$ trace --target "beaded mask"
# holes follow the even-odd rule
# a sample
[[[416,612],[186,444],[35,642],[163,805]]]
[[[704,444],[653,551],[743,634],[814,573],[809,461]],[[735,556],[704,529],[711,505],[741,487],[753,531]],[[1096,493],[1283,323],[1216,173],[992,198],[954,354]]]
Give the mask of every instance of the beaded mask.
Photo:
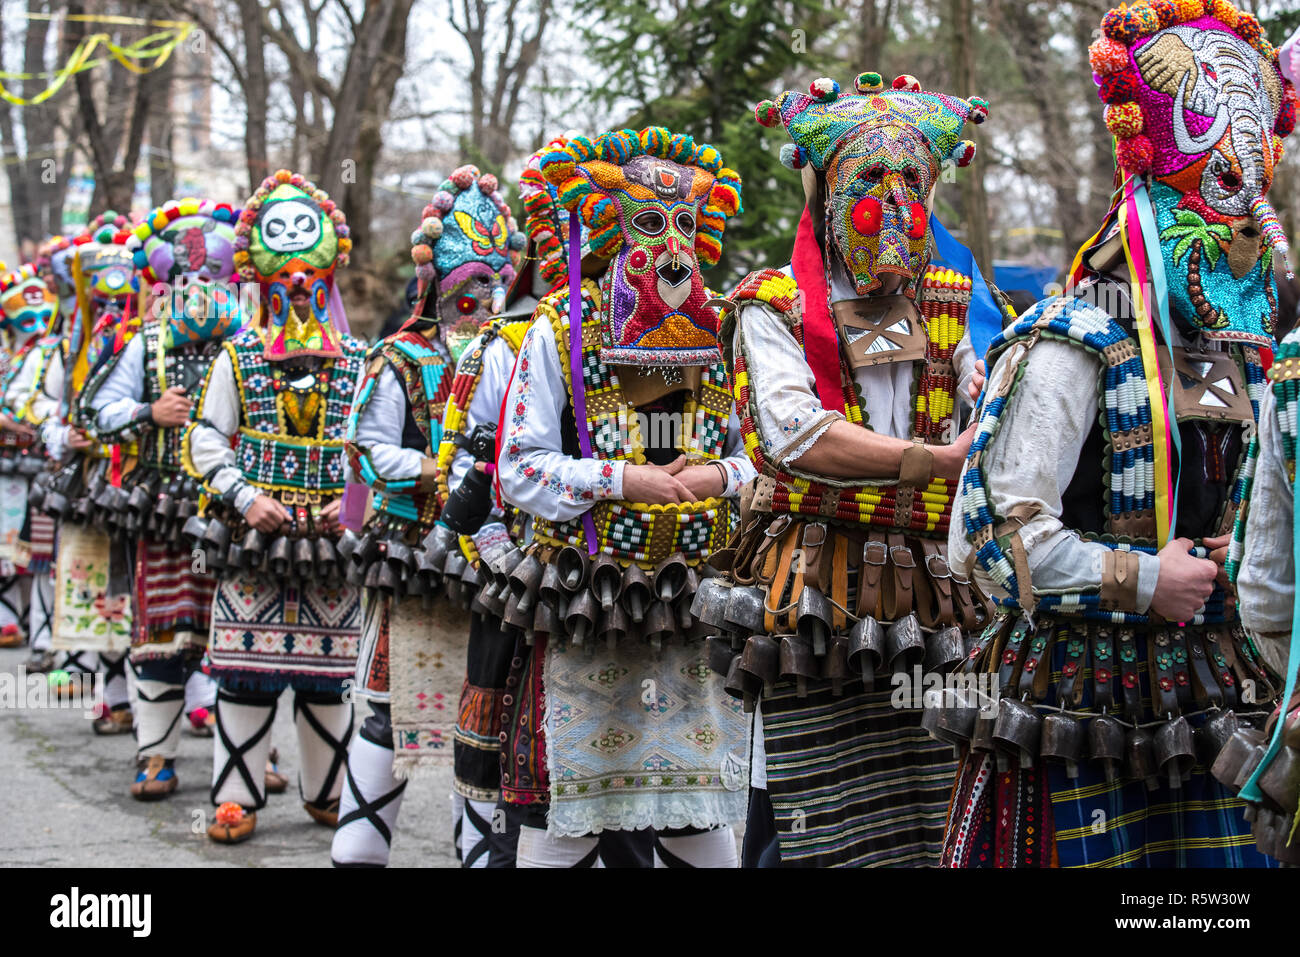
[[[168,322],[163,345],[169,350],[188,343],[221,339],[237,332],[242,322],[236,290],[229,281],[234,273],[234,224],[238,216],[229,204],[216,204],[207,200],[184,198],[155,209],[125,237],[125,245],[132,251],[134,264],[156,297],[154,309]]]
[[[25,264],[5,277],[0,277],[0,310],[3,314],[0,324],[21,343],[43,332],[52,325],[58,311],[58,300],[54,293],[38,275],[34,264]]]
[[[334,288],[336,267],[348,263],[351,244],[345,217],[325,192],[299,174],[282,169],[266,179],[246,204],[236,227],[234,265],[243,279],[258,281],[270,323],[265,333],[265,354],[270,361],[305,355],[335,357],[342,355],[340,332],[331,317],[331,303],[337,301]],[[306,297],[306,303],[293,304],[297,297]]]
[[[1116,138],[1116,160],[1123,173],[1150,178],[1150,193],[1173,319],[1185,330],[1209,337],[1269,344],[1277,309],[1272,257],[1285,254],[1287,245],[1274,211],[1266,198],[1282,148],[1281,139],[1295,126],[1295,87],[1280,74],[1277,56],[1255,17],[1222,0],[1153,0],[1111,10],[1102,21],[1102,37],[1090,47],[1090,57],[1109,129]]]
[[[436,322],[452,356],[456,361],[480,330],[503,307],[507,290],[515,277],[515,257],[524,245],[524,238],[499,191],[497,177],[481,173],[475,165],[456,168],[425,208],[422,224],[412,235],[412,256],[423,293],[416,309],[417,322],[435,318],[427,314],[429,293],[436,294]]]
[[[862,73],[855,79],[856,94],[841,94],[839,84],[827,77],[814,81],[808,94],[787,91],[756,106],[755,116],[763,126],[784,125],[793,142],[782,147],[781,162],[793,170],[809,165],[826,176],[827,261],[833,247],[861,296],[881,291],[887,275],[899,277],[892,285],[914,299],[930,257],[929,207],[934,186],[945,163],[967,166],[974,157],[974,143],[959,139],[966,120],[981,123],[987,115],[987,104],[980,98],[965,99],[923,91],[915,77],[899,76],[887,90],[879,73]]]
[[[719,318],[709,304],[701,270],[718,262],[726,220],[740,211],[740,177],[724,166],[716,149],[657,126],[644,129],[607,132],[593,140],[581,135],[541,158],[540,171],[557,189],[558,202],[571,212],[577,212],[589,231],[591,252],[609,262],[602,279],[601,360],[608,363],[648,366],[706,365],[719,357]]]

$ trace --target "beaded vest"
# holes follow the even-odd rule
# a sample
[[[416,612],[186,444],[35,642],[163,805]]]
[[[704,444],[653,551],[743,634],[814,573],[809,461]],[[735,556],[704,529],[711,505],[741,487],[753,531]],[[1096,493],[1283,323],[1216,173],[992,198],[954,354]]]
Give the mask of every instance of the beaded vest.
[[[344,485],[343,444],[353,393],[365,356],[365,345],[349,336],[342,337],[342,357],[322,360],[311,376],[310,386],[288,378],[287,362],[270,362],[265,358],[263,341],[256,329],[245,331],[222,345],[231,358],[241,405],[240,423],[235,445],[235,462],[248,482],[288,506],[317,504],[341,493]]]
[[[731,530],[732,508],[727,499],[713,498],[700,502],[677,505],[654,505],[611,500],[601,501],[591,509],[600,551],[625,564],[655,565],[677,552],[696,565],[725,544]],[[601,360],[600,290],[595,282],[583,280],[582,368],[587,420],[576,427],[587,431],[595,459],[644,464],[645,448],[638,413],[626,400],[615,369]],[[732,399],[725,365],[720,359],[704,370],[697,390],[685,400],[680,420],[689,427],[676,430],[677,447],[692,465],[721,458],[725,446]],[[576,385],[571,379],[569,337],[569,295],[567,289],[556,291],[541,300],[534,315],[551,323],[571,398]],[[534,539],[545,545],[587,547],[582,520],[555,522],[533,517]],[[517,426],[524,413],[519,408],[505,410]],[[529,371],[521,366],[515,375],[527,377]]]
[[[1060,297],[1041,301],[991,342],[988,361],[991,369],[1002,354],[1017,344],[1030,347],[1041,338],[1058,340],[1098,356],[1102,369],[1095,393],[1103,439],[1104,529],[1076,529],[1082,538],[1115,549],[1156,553],[1155,482],[1151,411],[1139,345],[1130,333],[1104,310],[1084,299]],[[1007,535],[995,535],[1004,518],[993,513],[982,462],[983,453],[996,436],[1008,403],[1016,390],[1020,375],[1013,375],[1005,386],[987,391],[963,480],[963,528],[975,547],[978,564],[1009,594],[1008,604],[1017,607],[1020,590]],[[1116,624],[1148,625],[1150,616],[1103,608],[1098,590],[1037,596],[1037,608],[1044,613]],[[1235,346],[1230,354],[1241,371],[1252,410],[1256,419],[1265,377],[1257,349]],[[1218,584],[1206,607],[1188,624],[1211,624],[1235,619],[1235,613]],[[1235,512],[1244,498],[1250,458],[1246,456],[1234,473],[1227,508]]]
[[[442,505],[435,493],[419,490],[419,478],[387,482],[380,478],[366,450],[355,443],[356,428],[385,365],[391,366],[402,381],[409,400],[410,413],[425,444],[422,452],[429,456],[440,446],[444,406],[450,391],[453,367],[447,360],[445,352],[431,343],[422,332],[412,329],[399,332],[380,343],[371,353],[356,403],[349,418],[347,453],[355,475],[373,490],[372,504],[376,512],[393,517],[404,523],[416,523],[423,535],[436,521]]]
[[[749,369],[763,358],[749,355],[741,321],[734,360],[735,405],[747,454],[760,474],[771,482],[771,505],[755,496],[755,508],[776,514],[793,513],[815,519],[912,533],[926,537],[945,538],[957,482],[935,477],[924,490],[885,483],[855,486],[813,479],[786,468],[766,456],[749,385]],[[965,334],[971,279],[951,270],[930,267],[923,279],[916,303],[925,323],[926,347],[925,358],[914,361],[911,437],[932,444],[945,444],[955,432],[954,414],[957,379],[953,364],[954,350]],[[747,276],[731,296],[737,311],[747,302],[761,302],[784,316],[802,349],[804,342],[798,288],[792,276],[767,268]],[[841,352],[841,393],[839,409],[849,422],[868,428],[852,371]]]

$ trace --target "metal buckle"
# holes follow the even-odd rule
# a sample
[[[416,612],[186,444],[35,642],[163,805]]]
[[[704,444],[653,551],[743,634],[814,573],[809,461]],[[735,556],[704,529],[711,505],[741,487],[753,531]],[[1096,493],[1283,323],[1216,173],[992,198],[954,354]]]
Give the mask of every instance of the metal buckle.
[[[878,566],[885,566],[888,555],[888,549],[884,542],[869,540],[864,543],[863,552],[863,560],[866,564]],[[879,557],[877,561],[872,558],[873,553],[878,553]]]
[[[952,577],[950,568],[943,556],[937,553],[933,553],[925,555],[925,562],[926,570],[932,579],[948,578]],[[941,571],[936,571],[934,567],[934,562],[938,562]]]
[[[820,547],[825,543],[827,536],[827,526],[823,523],[806,523],[802,545],[805,547]],[[814,540],[810,540],[810,533],[819,532],[821,535]]]
[[[895,566],[901,568],[912,568],[916,567],[915,558],[910,548],[905,545],[894,545],[889,547],[889,554]],[[907,561],[900,560],[899,553],[906,555]]]

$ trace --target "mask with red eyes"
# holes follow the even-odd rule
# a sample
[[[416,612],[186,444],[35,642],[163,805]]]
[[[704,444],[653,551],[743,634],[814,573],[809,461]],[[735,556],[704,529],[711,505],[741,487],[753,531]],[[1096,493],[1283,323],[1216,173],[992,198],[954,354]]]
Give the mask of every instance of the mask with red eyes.
[[[846,141],[827,163],[826,217],[831,243],[861,296],[880,290],[885,275],[901,276],[901,292],[914,296],[929,259],[928,219],[930,194],[938,172],[933,156],[920,135],[905,127],[892,125],[865,129],[860,135]]]
[[[439,330],[453,359],[457,361],[485,324],[500,311],[508,288],[514,277],[514,269],[508,263],[498,272],[485,262],[473,261],[458,266],[439,282],[438,308]]]

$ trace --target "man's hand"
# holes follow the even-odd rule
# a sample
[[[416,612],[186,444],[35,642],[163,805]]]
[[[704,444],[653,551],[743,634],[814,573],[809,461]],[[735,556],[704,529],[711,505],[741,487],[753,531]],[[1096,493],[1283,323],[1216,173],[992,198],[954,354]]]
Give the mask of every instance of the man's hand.
[[[721,496],[725,490],[725,483],[720,469],[711,464],[684,467],[677,477],[692,495],[690,501],[702,501],[708,498]]]
[[[950,446],[926,446],[932,450],[934,478],[942,478],[957,479],[960,475],[975,434],[976,423],[972,422]]]
[[[244,514],[245,520],[253,527],[265,534],[275,533],[289,519],[289,515],[285,507],[269,496],[259,493]]]
[[[1231,535],[1226,534],[1218,537],[1203,539],[1202,545],[1209,551],[1208,557],[1217,567],[1216,582],[1225,589],[1229,587],[1229,583],[1225,566]]]
[[[978,359],[975,363],[974,370],[971,380],[968,386],[968,393],[972,402],[977,402],[986,381],[986,365],[984,359]]]
[[[677,477],[683,470],[686,457],[680,456],[667,466],[627,464],[623,473],[623,496],[626,501],[648,504],[677,504],[694,500],[693,492]]]
[[[336,498],[323,507],[316,515],[316,522],[321,532],[328,535],[336,534],[340,530],[339,519],[341,508],[341,498]]]
[[[186,396],[184,389],[179,386],[172,386],[156,401],[151,404],[151,416],[155,424],[163,428],[177,427],[185,424],[188,420],[193,403],[191,399]]]
[[[84,430],[75,427],[68,430],[67,445],[70,450],[80,452],[89,449],[93,444],[93,442]]]
[[[0,430],[31,437],[35,436],[35,430],[29,426],[19,422],[4,414],[0,414]]]
[[[1159,575],[1151,603],[1151,610],[1169,622],[1178,623],[1189,621],[1204,605],[1213,592],[1213,587],[1219,568],[1213,561],[1194,557],[1190,553],[1194,543],[1184,537],[1170,540],[1159,552]]]

